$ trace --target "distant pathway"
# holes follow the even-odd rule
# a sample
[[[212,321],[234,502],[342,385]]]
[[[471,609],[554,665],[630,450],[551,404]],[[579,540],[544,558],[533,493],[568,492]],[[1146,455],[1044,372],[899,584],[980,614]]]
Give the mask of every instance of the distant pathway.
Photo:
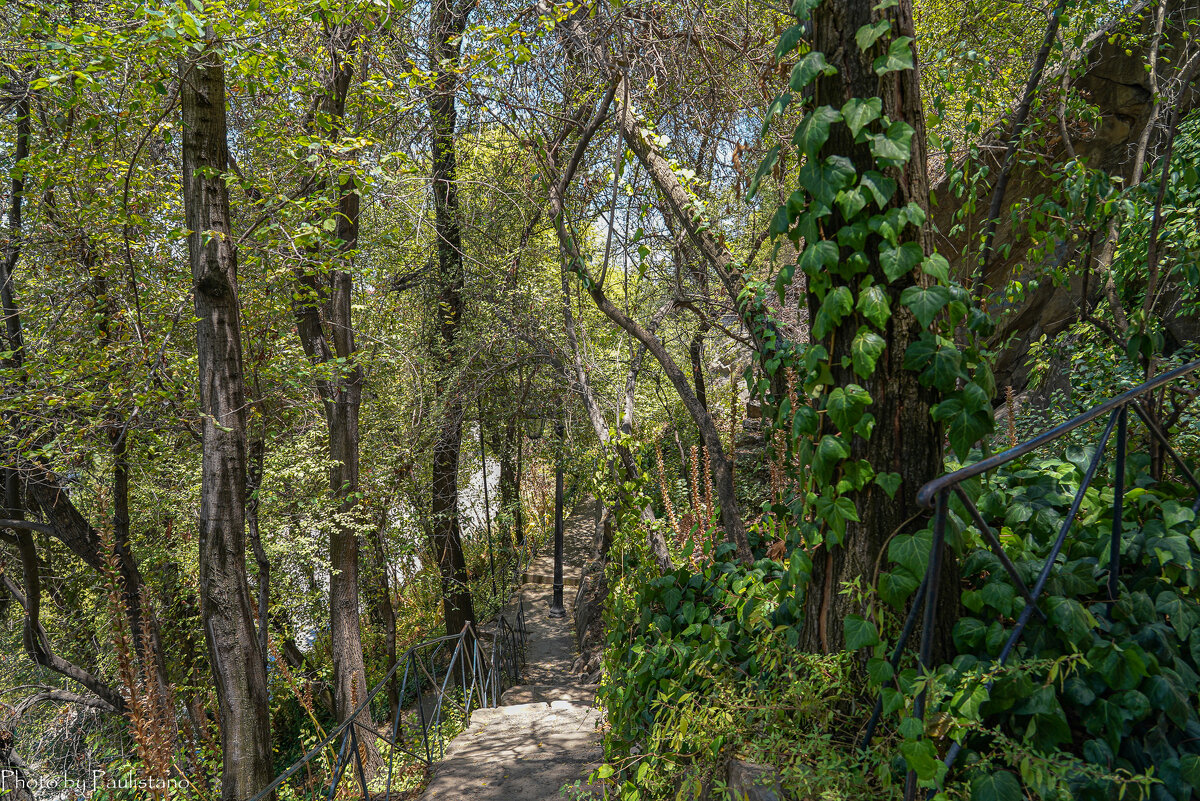
[[[522,676],[526,683],[504,692],[503,706],[473,711],[470,727],[448,745],[444,759],[433,768],[433,778],[421,797],[422,801],[548,801],[561,798],[560,787],[585,779],[601,760],[600,712],[591,706],[596,687],[582,684],[583,678],[570,672],[577,653],[572,623],[575,592],[592,540],[595,500],[581,503],[564,523],[565,618],[548,617],[552,596],[553,544],[528,567],[521,589],[528,631],[527,667]],[[504,613],[510,619],[515,619],[515,605]]]

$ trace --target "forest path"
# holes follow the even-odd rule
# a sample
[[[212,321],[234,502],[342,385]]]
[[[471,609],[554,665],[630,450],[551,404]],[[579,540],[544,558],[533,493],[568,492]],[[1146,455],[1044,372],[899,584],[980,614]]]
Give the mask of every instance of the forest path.
[[[594,527],[595,500],[581,502],[564,522],[564,600],[567,616],[552,619],[548,614],[552,599],[553,549],[532,561],[518,594],[524,601],[528,638],[527,663],[523,674],[524,684],[509,689],[502,696],[502,706],[473,711],[470,727],[449,744],[443,760],[433,767],[433,778],[420,798],[424,801],[548,801],[561,798],[560,787],[586,781],[586,777],[602,761],[601,734],[597,729],[602,714],[592,706],[596,686],[583,684],[584,678],[571,670],[578,653],[572,624],[575,593],[591,544]],[[515,601],[505,617],[515,619]]]

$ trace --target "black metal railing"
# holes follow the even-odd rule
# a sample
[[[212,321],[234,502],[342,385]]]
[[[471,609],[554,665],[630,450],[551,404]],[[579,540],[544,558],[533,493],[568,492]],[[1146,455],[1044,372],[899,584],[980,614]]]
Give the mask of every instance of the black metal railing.
[[[314,799],[322,795],[333,801],[348,768],[353,764],[363,801],[387,801],[391,798],[397,756],[405,755],[428,767],[443,757],[446,739],[456,733],[450,715],[458,716],[458,724],[467,725],[473,709],[499,705],[504,691],[518,683],[524,666],[527,635],[523,599],[518,599],[513,621],[500,614],[489,631],[467,623],[460,633],[426,640],[409,648],[345,721],[328,733],[321,741],[250,800],[262,801],[302,770],[310,771],[314,760],[336,755],[328,772],[328,787],[306,796]],[[371,704],[397,675],[401,680],[395,714],[386,733],[369,724]],[[387,744],[386,769],[363,763],[363,739],[370,743],[380,740]],[[383,779],[382,789],[372,793],[372,786],[378,787],[381,774]],[[401,729],[407,712],[408,726]]]
[[[997,658],[997,667],[1005,666],[1034,614],[1044,622],[1048,619],[1037,603],[1079,512],[1083,499],[1097,472],[1115,428],[1116,432],[1113,511],[1107,592],[1110,603],[1116,601],[1121,567],[1121,546],[1129,409],[1133,410],[1178,469],[1180,475],[1200,493],[1200,481],[1186,465],[1142,401],[1145,396],[1200,369],[1200,361],[1193,361],[1156,377],[1010,449],[930,481],[917,493],[918,504],[935,510],[931,549],[925,574],[917,590],[890,660],[893,669],[897,668],[920,615],[922,622],[918,659],[919,668],[925,676],[931,675],[935,617],[945,541],[948,506],[951,492],[955,494],[990,550],[994,553],[1026,603]],[[1108,419],[1068,513],[1032,586],[1026,585],[996,535],[962,487],[964,481],[975,478],[1030,453],[1107,414]],[[860,746],[864,749],[870,744],[880,718],[884,699],[880,695]],[[916,773],[909,771],[905,789],[905,801],[913,800],[917,791]],[[924,723],[926,692],[923,686],[914,703],[914,713]],[[949,768],[962,750],[962,744],[954,741],[942,761]],[[1200,511],[1200,494],[1192,506],[1193,512]],[[995,678],[987,681],[985,688],[990,694]]]

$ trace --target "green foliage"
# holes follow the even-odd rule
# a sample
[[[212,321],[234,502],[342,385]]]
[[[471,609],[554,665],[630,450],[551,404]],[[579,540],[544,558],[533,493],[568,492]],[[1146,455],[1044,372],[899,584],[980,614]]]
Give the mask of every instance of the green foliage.
[[[1193,771],[1200,754],[1194,732],[1200,731],[1200,647],[1192,647],[1192,625],[1200,619],[1200,531],[1181,486],[1146,479],[1146,458],[1132,448],[1123,521],[1121,582],[1115,603],[1106,598],[1113,489],[1090,489],[1060,559],[1050,573],[1040,607],[1049,616],[1046,624],[1033,619],[1005,669],[995,663],[1025,605],[996,556],[984,547],[957,498],[950,503],[950,524],[964,539],[962,604],[967,611],[952,630],[959,656],[926,681],[907,668],[894,680],[884,672],[874,676],[896,714],[905,715],[906,700],[925,687],[930,696],[927,728],[899,725],[910,765],[930,787],[942,781],[938,764],[924,755],[943,752],[950,740],[966,745],[960,760],[969,779],[972,798],[1006,798],[1021,787],[1041,798],[1111,799],[1120,787],[1151,789],[1153,799],[1188,799],[1199,789]],[[1032,585],[1059,530],[1092,453],[1072,447],[1063,458],[1030,459],[966,486],[967,493],[994,528],[1025,583]],[[927,565],[930,532],[895,538],[890,549],[891,579],[880,584],[880,598],[899,616]],[[886,642],[874,648],[875,660],[886,654]]]
[[[624,800],[691,796],[710,784],[724,761],[733,756],[780,766],[784,790],[801,798],[836,792],[841,799],[874,799],[880,788],[896,787],[892,767],[875,754],[864,759],[854,754],[851,744],[858,714],[848,655],[807,655],[796,652],[800,609],[795,590],[809,566],[804,552],[796,551],[784,566],[767,560],[748,568],[732,558],[731,546],[722,545],[698,571],[683,568],[657,577],[617,563],[609,567],[613,588],[606,614],[605,678],[599,693],[608,715],[605,764],[596,774]]]

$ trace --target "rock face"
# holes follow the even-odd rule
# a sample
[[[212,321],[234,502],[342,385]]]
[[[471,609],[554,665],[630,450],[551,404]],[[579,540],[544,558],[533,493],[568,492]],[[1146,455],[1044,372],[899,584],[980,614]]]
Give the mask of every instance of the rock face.
[[[574,611],[574,625],[580,656],[576,663],[576,670],[585,675],[587,683],[595,683],[599,680],[600,664],[604,641],[602,615],[604,602],[609,591],[602,561],[595,560],[585,567]]]
[[[781,787],[779,774],[774,768],[734,759],[729,763],[727,785],[731,798],[741,801],[783,801],[784,797]]]
[[[1084,46],[1086,69],[1071,85],[1098,110],[1099,120],[1066,119],[1067,132],[1077,157],[1088,165],[1129,183],[1133,155],[1153,109],[1146,64],[1153,5],[1143,1],[1135,4],[1128,18],[1143,8],[1141,42],[1127,55],[1128,40],[1109,41],[1109,30],[1098,33]],[[1084,292],[1083,280],[1077,279],[1067,286],[1056,286],[1046,277],[1017,304],[991,306],[1004,312],[993,342],[997,346],[1012,338],[1000,354],[996,367],[997,386],[1011,385],[1020,392],[1029,374],[1024,362],[1030,344],[1043,335],[1054,337],[1078,320]],[[1020,214],[1015,232],[1008,209],[1021,198],[1033,198],[1051,191],[1055,182],[1042,167],[1017,165],[1012,172],[994,241],[994,256],[983,278],[985,285],[1000,290],[1012,279],[1026,281],[1065,259],[1081,257],[1087,238],[1073,246],[1062,245],[1046,259],[1032,263],[1028,238],[1022,236],[1027,220]],[[938,230],[937,248],[954,266],[961,280],[968,281],[976,268],[980,234],[985,228],[993,180],[984,181],[975,202],[977,210],[953,236],[953,214],[964,202],[952,195],[945,177],[932,188],[939,201],[931,216]],[[1168,0],[1165,38],[1179,55],[1189,44],[1179,36],[1187,28],[1184,20],[1196,16],[1196,0]],[[1024,146],[1041,149],[1039,154],[1053,164],[1066,161],[1068,154],[1056,121],[1044,129],[1044,141],[1027,141]],[[983,150],[990,177],[999,173],[1006,140],[1001,130],[985,137]],[[1160,81],[1164,87],[1185,58],[1173,57],[1169,62],[1160,60]],[[1195,91],[1187,90],[1178,98],[1185,115],[1195,104]],[[1047,74],[1041,85],[1057,91],[1062,74]],[[1195,322],[1176,327],[1194,331]],[[1095,280],[1087,293],[1095,297]],[[1154,138],[1149,152],[1156,152]],[[1164,131],[1155,132],[1160,140]]]

